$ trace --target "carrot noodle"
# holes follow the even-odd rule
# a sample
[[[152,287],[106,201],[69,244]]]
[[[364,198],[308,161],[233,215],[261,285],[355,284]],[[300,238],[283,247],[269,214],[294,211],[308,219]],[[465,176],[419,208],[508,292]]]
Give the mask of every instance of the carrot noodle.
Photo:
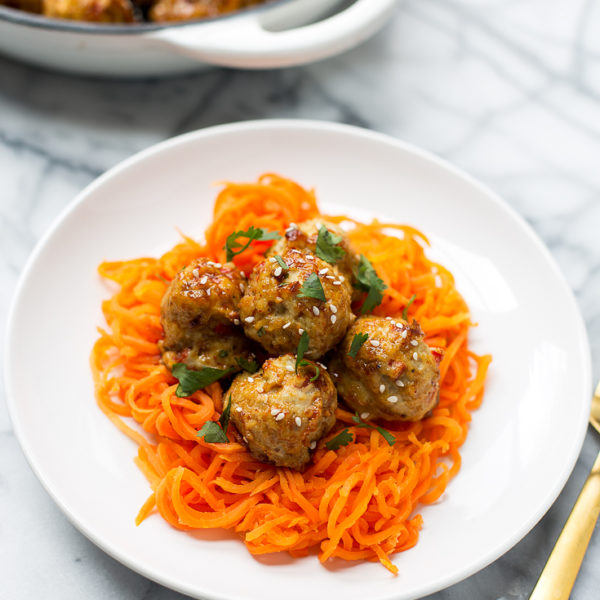
[[[378,561],[394,574],[399,571],[389,557],[416,545],[423,522],[418,507],[437,502],[460,467],[460,447],[466,439],[472,412],[481,405],[490,357],[473,354],[468,347],[468,330],[472,326],[469,309],[456,288],[451,272],[426,258],[427,237],[410,226],[376,222],[362,224],[342,215],[324,218],[353,227],[347,233],[357,251],[366,255],[388,287],[375,314],[400,318],[411,296],[417,296],[408,309],[408,316],[419,321],[429,344],[446,350],[441,365],[440,401],[429,417],[417,422],[382,422],[397,441],[390,447],[378,432],[354,426],[351,413],[338,407],[336,426],[317,447],[310,465],[303,473],[262,464],[249,454],[233,427],[229,427],[230,444],[210,444],[195,436],[205,422],[218,419],[223,407],[223,391],[217,382],[185,399],[175,396],[176,381],[162,363],[157,345],[163,334],[160,319],[160,301],[171,279],[194,258],[205,256],[224,263],[226,238],[233,230],[245,230],[251,225],[283,233],[289,224],[320,216],[314,193],[276,174],[264,174],[254,183],[226,183],[216,199],[212,224],[207,228],[203,245],[184,235],[181,242],[161,257],[101,263],[98,273],[119,286],[115,294],[101,304],[108,328],[101,328],[90,358],[99,407],[118,428],[138,444],[137,465],[149,481],[152,492],[136,516],[137,525],[156,512],[177,529],[227,528],[238,532],[253,555],[285,551],[298,558],[317,547],[322,563],[331,558]],[[233,259],[248,274],[272,242],[254,242],[247,251]],[[346,426],[354,434],[354,442],[333,452],[323,444]]]

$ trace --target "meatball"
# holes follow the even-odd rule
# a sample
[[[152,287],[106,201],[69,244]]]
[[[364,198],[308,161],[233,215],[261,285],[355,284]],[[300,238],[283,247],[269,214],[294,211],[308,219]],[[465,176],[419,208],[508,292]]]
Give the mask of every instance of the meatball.
[[[416,320],[410,324],[400,319],[367,316],[357,319],[348,331],[337,353],[331,361],[330,368],[339,394],[350,407],[361,414],[368,413],[364,418],[414,421],[423,418],[437,403],[439,395],[439,362],[443,352],[438,349],[431,350],[423,340],[423,333]],[[354,337],[360,333],[369,335],[366,342],[361,346],[354,358],[349,354]]]
[[[286,249],[293,248],[301,250],[309,250],[313,255],[316,251],[319,229],[323,226],[331,233],[342,238],[338,245],[345,253],[334,263],[344,279],[351,287],[355,280],[355,274],[358,268],[359,258],[347,237],[340,227],[323,219],[313,219],[302,222],[297,225],[293,224],[286,230],[284,237],[276,242],[269,250],[269,255],[283,254]],[[356,292],[359,296],[361,292]]]
[[[249,279],[246,291],[239,305],[240,313],[246,335],[260,343],[271,354],[276,355],[296,351],[302,334],[305,330],[309,337],[309,347],[305,354],[308,358],[317,359],[338,343],[355,317],[351,311],[349,287],[339,280],[339,274],[332,266],[310,253],[306,254],[296,249],[288,249],[281,256],[283,266],[272,256],[255,267]],[[304,296],[311,282],[324,292],[325,300]]]
[[[337,403],[337,394],[333,382],[325,369],[310,361],[295,372],[295,356],[288,354],[265,361],[261,370],[252,375],[243,372],[235,378],[229,391],[231,399],[231,420],[247,444],[250,451],[258,460],[279,466],[300,469],[310,460],[310,450],[315,448],[317,442],[334,426]]]
[[[176,21],[212,17],[244,8],[261,2],[265,0],[158,0],[152,6],[149,12],[149,19],[152,21]]]
[[[42,12],[42,0],[0,0],[0,6],[6,6],[24,11],[38,14]]]
[[[240,327],[238,306],[246,283],[241,273],[230,263],[222,265],[205,258],[200,258],[193,261],[174,278],[162,299],[161,308],[161,320],[165,334],[164,340],[159,344],[164,362],[170,369],[175,363],[183,362],[190,368],[200,368],[206,366],[217,368],[239,370],[238,358],[252,359],[250,347]]]
[[[92,22],[115,23],[129,23],[139,20],[134,6],[130,0],[42,0],[42,12],[45,16],[50,17],[88,21]]]

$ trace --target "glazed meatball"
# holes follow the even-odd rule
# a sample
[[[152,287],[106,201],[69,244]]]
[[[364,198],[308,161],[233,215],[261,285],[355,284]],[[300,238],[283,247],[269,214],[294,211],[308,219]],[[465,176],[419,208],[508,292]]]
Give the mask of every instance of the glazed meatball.
[[[265,1],[263,0],[159,0],[154,3],[149,12],[149,19],[152,21],[175,21],[211,17],[241,9]]]
[[[345,253],[334,263],[344,279],[351,287],[355,280],[355,274],[358,268],[359,258],[347,237],[340,227],[323,219],[312,219],[297,224],[292,224],[286,231],[284,237],[276,242],[269,250],[269,256],[280,255],[290,248],[302,250],[309,250],[312,254],[316,254],[317,241],[320,227],[324,227],[331,233],[342,238],[338,245]]]
[[[439,362],[443,352],[438,349],[431,350],[423,340],[423,333],[416,320],[410,324],[400,319],[367,316],[357,319],[348,331],[338,351],[331,361],[330,369],[339,394],[348,405],[362,415],[368,414],[362,418],[413,421],[421,419],[437,404],[439,392]],[[368,334],[368,338],[358,351],[355,358],[349,355],[353,339],[358,334]]]
[[[349,287],[339,279],[339,274],[332,266],[310,253],[305,253],[295,249],[288,249],[281,256],[284,267],[272,256],[257,265],[250,276],[245,294],[239,305],[241,318],[247,336],[257,341],[271,354],[276,355],[296,351],[303,331],[309,335],[309,347],[305,355],[313,360],[319,358],[338,343],[355,317],[351,311]],[[308,279],[322,286],[325,300],[305,296]]]
[[[243,372],[235,378],[229,391],[231,399],[231,420],[247,444],[250,451],[258,460],[279,466],[300,469],[310,460],[310,450],[315,448],[317,442],[334,426],[337,403],[337,395],[335,387],[326,370],[310,361],[295,373],[295,357],[289,354],[267,360],[260,371],[252,375]]]
[[[42,12],[45,16],[66,19],[80,20],[93,22],[114,23],[129,23],[138,20],[135,8],[130,0],[42,0]]]
[[[246,285],[245,279],[238,269],[230,263],[222,265],[203,258],[195,260],[174,278],[162,299],[161,308],[161,320],[165,335],[164,340],[159,344],[164,362],[170,369],[175,363],[183,362],[190,368],[210,367],[239,370],[238,358],[252,359],[249,343],[243,335],[240,325],[238,306]]]

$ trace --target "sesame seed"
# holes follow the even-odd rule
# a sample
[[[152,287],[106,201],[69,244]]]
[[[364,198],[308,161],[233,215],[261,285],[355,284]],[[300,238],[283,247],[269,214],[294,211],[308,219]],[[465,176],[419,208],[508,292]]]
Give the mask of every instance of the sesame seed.
[[[316,441],[312,441],[309,446],[310,449],[313,450],[316,448],[317,444],[317,442]]]
[[[418,341],[416,340],[411,340],[411,345],[416,346],[418,345]]]
[[[388,402],[391,403],[396,403],[398,401],[398,397],[396,396],[389,396],[387,399]]]
[[[200,279],[199,283],[203,285],[207,282],[208,277],[205,275]],[[196,270],[197,272],[197,269]]]
[[[240,325],[240,320],[236,318],[235,320],[234,318],[234,324],[236,325]]]
[[[277,277],[281,275],[282,273],[282,267],[279,266],[274,272],[274,276]]]
[[[243,407],[237,406],[236,408],[236,412],[242,412],[243,409],[241,408]]]
[[[340,281],[333,281],[332,284],[338,286],[336,285],[340,285],[343,283]]]
[[[316,258],[312,255],[310,254],[307,254],[306,257],[307,260],[314,261],[315,259]]]
[[[282,297],[278,296],[277,295],[276,300],[277,302],[281,302],[283,301]]]
[[[278,415],[281,411],[281,409],[277,408],[272,408],[271,411],[271,415],[274,416]]]
[[[339,278],[340,281],[343,282],[345,281],[345,277],[342,275],[340,275]]]
[[[400,387],[404,387],[405,384],[404,383],[402,380],[399,379],[395,381],[396,385]]]
[[[200,269],[197,268],[193,269],[192,273],[194,277],[198,277],[199,275],[199,270]],[[199,283],[203,283],[202,281]]]
[[[369,418],[370,414],[369,412],[363,412],[362,414],[361,412],[360,418],[364,420]]]
[[[245,290],[245,288],[243,284],[241,282],[239,285],[240,292],[241,290],[242,294]]]
[[[246,323],[252,323],[254,321],[254,317],[253,316],[249,316],[244,319]]]
[[[382,383],[379,387],[379,392],[382,393],[385,391],[385,385],[383,384]]]
[[[320,312],[318,308],[319,307],[313,306],[312,308],[312,312],[313,312],[315,316],[317,316],[321,313]]]
[[[302,421],[300,417],[296,416],[298,417],[295,417],[295,423],[299,428],[302,424]]]
[[[338,310],[336,306],[332,304],[331,303],[330,308],[331,312],[335,314],[336,312],[337,314]]]
[[[299,328],[298,331],[298,332],[301,336],[304,331],[304,329],[303,328]]]
[[[285,367],[288,372],[294,372],[294,367],[290,365],[286,365],[286,367]]]
[[[214,262],[210,261],[208,261],[207,264],[209,266],[216,266],[216,264]]]
[[[248,376],[247,381],[251,383],[254,382],[254,378],[253,377],[249,377]]]
[[[327,370],[327,366],[320,362],[318,364],[325,370]]]
[[[326,275],[326,279],[333,280],[335,280],[335,277],[331,275]]]
[[[324,268],[318,271],[319,276],[320,275],[325,275],[329,270],[329,268]]]
[[[211,289],[210,287],[206,289],[206,293],[209,297],[211,294]]]
[[[332,324],[336,324],[335,323],[337,319],[336,315],[334,314],[335,315],[331,315],[330,318]]]
[[[288,229],[294,229],[298,228],[298,225],[296,223],[292,222],[291,222],[288,227]]]
[[[408,330],[406,329],[404,329],[401,335],[402,338],[406,338],[408,333]]]
[[[380,342],[377,340],[371,340],[371,345],[375,347],[379,347],[380,346]]]
[[[275,420],[277,421],[281,421],[285,416],[286,415],[282,412],[281,412],[276,416]]]
[[[390,316],[386,316],[386,320],[392,320],[392,317]]]
[[[269,260],[271,262],[275,263],[276,261],[277,260],[273,257],[269,257],[268,261]]]
[[[418,358],[418,353],[416,352],[413,353],[413,358],[414,360],[418,360],[419,356]]]
[[[291,322],[288,322],[283,325],[282,329],[287,329],[291,324]]]
[[[220,269],[222,266],[222,264],[220,263],[214,263],[214,265],[215,267]]]
[[[336,378],[340,377],[339,376],[339,374],[335,372],[334,371],[333,376]]]

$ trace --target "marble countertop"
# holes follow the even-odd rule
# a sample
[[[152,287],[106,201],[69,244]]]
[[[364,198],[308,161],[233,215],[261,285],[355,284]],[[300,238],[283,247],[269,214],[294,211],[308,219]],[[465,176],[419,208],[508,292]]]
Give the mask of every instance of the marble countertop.
[[[61,209],[90,181],[132,153],[171,136],[215,124],[249,119],[282,117],[323,119],[354,124],[387,133],[425,148],[453,162],[493,188],[527,220],[547,244],[576,295],[590,334],[595,379],[600,372],[600,3],[589,0],[413,0],[400,2],[393,19],[374,39],[343,55],[309,67],[257,72],[211,69],[195,75],[160,81],[122,82],[66,77],[0,58],[0,335],[4,336],[8,308],[20,272],[34,245]],[[183,597],[142,577],[110,558],[75,530],[45,492],[29,468],[15,438],[4,402],[0,402],[0,561],[3,567],[1,596],[13,600],[37,598],[42,591],[49,600],[66,598],[172,600]],[[539,524],[510,552],[471,578],[433,596],[436,600],[527,598],[600,448],[600,438],[589,430],[580,459],[559,498]],[[571,598],[578,600],[598,598],[600,587],[600,532],[597,527]]]

